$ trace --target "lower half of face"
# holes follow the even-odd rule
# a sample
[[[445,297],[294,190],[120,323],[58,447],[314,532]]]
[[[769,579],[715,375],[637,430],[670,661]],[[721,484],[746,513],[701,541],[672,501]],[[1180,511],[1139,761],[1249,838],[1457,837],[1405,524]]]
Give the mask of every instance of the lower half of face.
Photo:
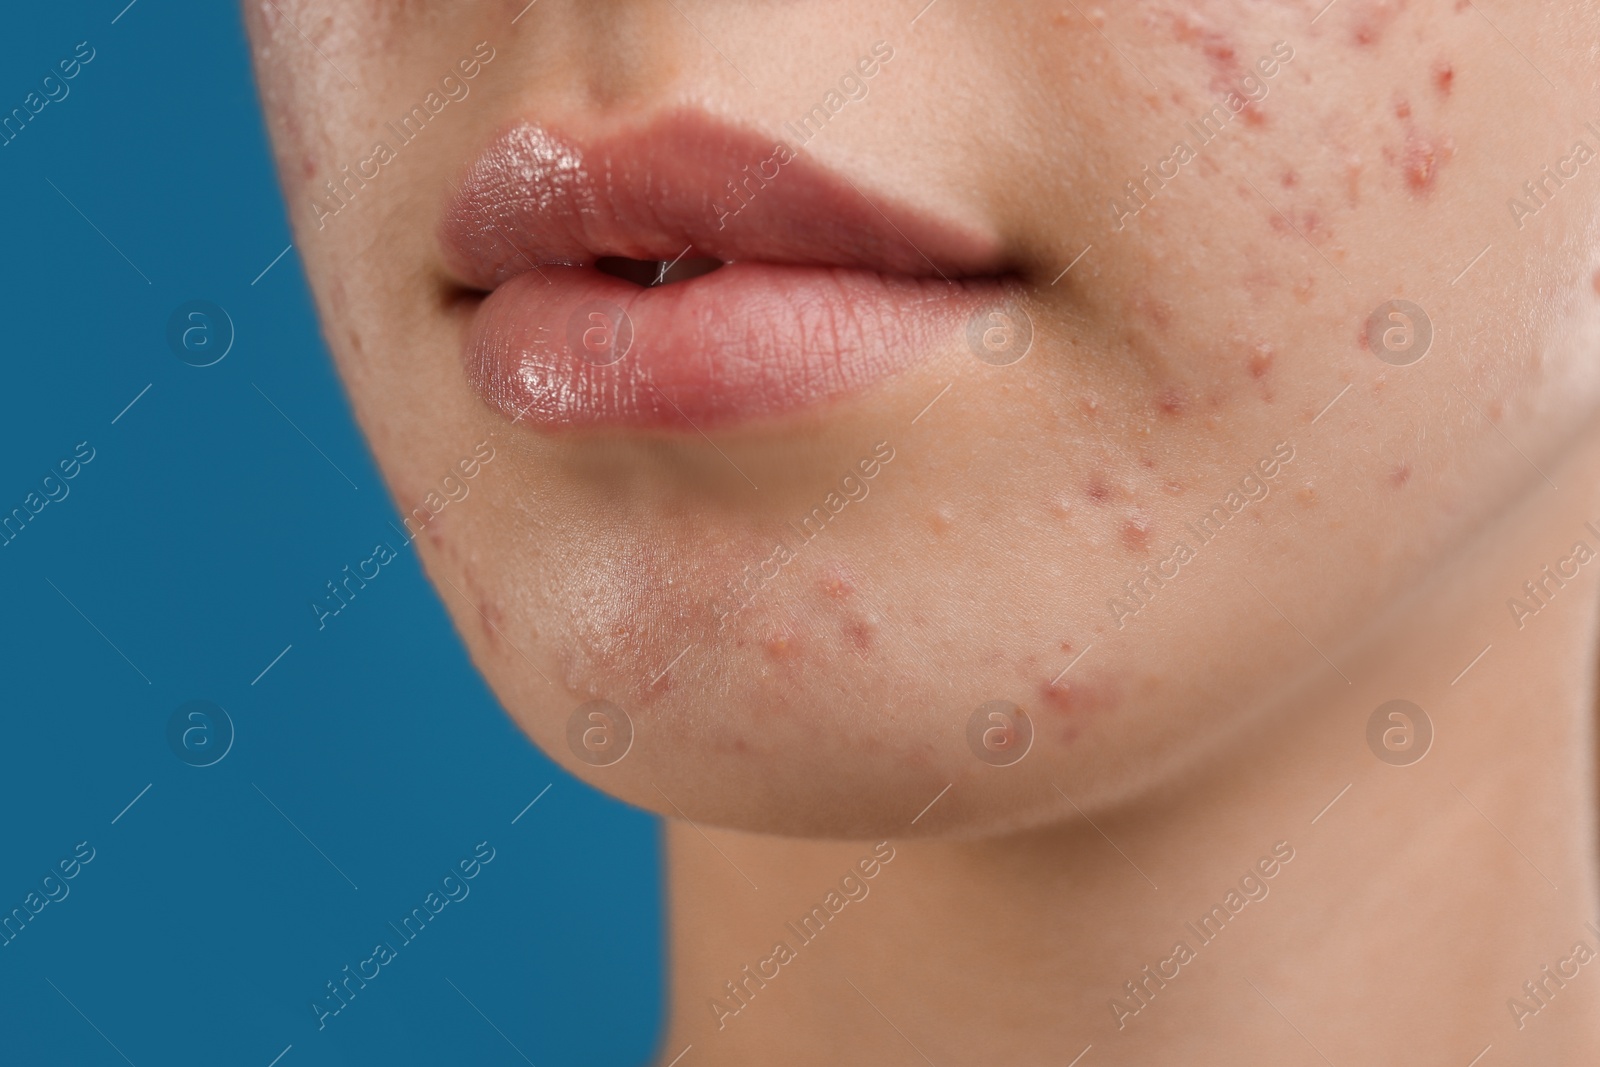
[[[1317,18],[1316,3],[1152,2],[1076,10],[1025,2],[916,9],[818,0],[758,12],[731,3],[633,4],[354,4],[330,16],[286,1],[249,8],[258,68],[289,205],[329,339],[366,432],[432,576],[483,672],[518,723],[553,757],[600,787],[656,811],[752,830],[842,836],[895,833],[952,784],[927,832],[981,833],[1053,818],[1064,790],[1086,806],[1138,794],[1190,762],[1314,657],[1295,628],[1332,647],[1348,641],[1537,477],[1505,440],[1538,458],[1561,450],[1595,407],[1600,121],[1584,59],[1600,32],[1582,4],[1546,4],[1497,36],[1467,4],[1348,0]],[[640,289],[678,241],[695,269]]]

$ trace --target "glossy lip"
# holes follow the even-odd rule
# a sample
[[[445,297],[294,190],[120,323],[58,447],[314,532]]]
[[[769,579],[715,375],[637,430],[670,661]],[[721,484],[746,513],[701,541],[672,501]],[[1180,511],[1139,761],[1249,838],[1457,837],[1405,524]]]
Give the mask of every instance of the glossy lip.
[[[775,418],[859,392],[938,351],[1002,293],[999,242],[869,195],[799,151],[690,111],[677,111],[635,128],[580,142],[532,124],[515,125],[497,137],[458,183],[440,229],[445,265],[464,289],[482,291],[465,335],[464,358],[469,380],[487,402],[513,419],[546,431],[605,428],[687,432]],[[596,260],[609,256],[666,262],[707,255],[724,261],[724,267],[690,280],[645,289],[596,269]]]

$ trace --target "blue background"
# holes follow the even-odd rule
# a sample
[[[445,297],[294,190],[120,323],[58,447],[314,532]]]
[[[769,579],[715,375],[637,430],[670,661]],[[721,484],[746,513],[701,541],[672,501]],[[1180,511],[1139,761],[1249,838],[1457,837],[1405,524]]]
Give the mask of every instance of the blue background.
[[[649,1058],[662,1016],[659,850],[655,823],[566,777],[511,725],[469,663],[414,555],[390,524],[399,520],[354,424],[320,338],[295,251],[264,270],[289,243],[236,4],[100,1],[9,10],[0,43],[0,113],[10,113],[81,40],[97,55],[0,155],[5,225],[0,513],[10,513],[84,440],[96,455],[0,554],[5,649],[0,914],[18,906],[81,840],[96,857],[0,953],[0,1060],[6,1063],[267,1065],[376,1064],[638,1064]],[[347,963],[353,967],[482,840],[496,858],[320,1032],[310,1005]],[[180,362],[166,341],[169,316],[195,298],[226,308],[237,336],[225,360],[203,369]],[[182,762],[167,739],[168,718],[190,699],[226,708],[237,736],[224,759],[204,769]],[[320,633],[307,603],[385,540],[401,555]]]

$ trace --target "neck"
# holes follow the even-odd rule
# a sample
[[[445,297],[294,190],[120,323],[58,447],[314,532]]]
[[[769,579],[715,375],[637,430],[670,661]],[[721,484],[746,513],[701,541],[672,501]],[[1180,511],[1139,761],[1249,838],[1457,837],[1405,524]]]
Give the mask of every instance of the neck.
[[[681,1067],[726,1063],[1069,1063],[1088,1047],[1080,1066],[1202,1061],[1224,1048],[1240,1062],[1390,1062],[1401,1047],[1430,1062],[1467,1064],[1492,1045],[1483,1062],[1579,1062],[1600,1047],[1600,913],[1596,892],[1594,690],[1598,556],[1562,585],[1546,580],[1536,606],[1523,586],[1582,542],[1600,554],[1600,503],[1592,493],[1544,488],[1383,622],[1360,648],[1331,652],[1341,672],[1310,680],[1273,704],[1191,778],[1116,811],[1082,813],[1046,830],[976,842],[892,837],[864,898],[846,901],[838,885],[876,843],[809,842],[671,825],[669,829],[672,1003],[663,1065],[693,1044]],[[1375,708],[1400,697],[1424,709],[1435,735],[1425,757],[1404,767],[1379,760],[1366,740]],[[1405,720],[1390,720],[1392,745],[1405,743]],[[1506,601],[1517,593],[1534,614],[1514,613]],[[1592,457],[1564,485],[1584,485]]]

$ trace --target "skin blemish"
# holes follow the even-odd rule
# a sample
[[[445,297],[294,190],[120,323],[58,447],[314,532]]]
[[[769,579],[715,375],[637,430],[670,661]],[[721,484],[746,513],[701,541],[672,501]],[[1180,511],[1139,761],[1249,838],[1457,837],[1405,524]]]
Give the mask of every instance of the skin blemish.
[[[854,592],[854,587],[843,570],[838,567],[832,567],[818,580],[818,587],[823,594],[830,599],[837,601],[847,600]]]
[[[1186,409],[1188,402],[1187,396],[1179,390],[1169,388],[1162,391],[1157,398],[1157,407],[1162,414],[1169,417],[1181,417]]]
[[[949,531],[953,525],[954,518],[952,509],[947,505],[940,505],[934,509],[929,518],[929,525],[935,534],[941,535]]]
[[[1305,485],[1296,490],[1295,495],[1296,502],[1303,508],[1312,508],[1317,502],[1317,494],[1315,488],[1309,485]]]
[[[1248,372],[1253,379],[1259,382],[1265,381],[1271,373],[1275,355],[1270,345],[1262,344],[1257,346],[1247,359],[1247,366]]]
[[[1346,197],[1349,207],[1353,209],[1359,207],[1361,196],[1361,180],[1364,167],[1360,158],[1356,156],[1351,156],[1346,161],[1344,169],[1344,180]]]
[[[1163,490],[1172,495],[1182,495],[1186,490],[1182,484],[1176,481],[1168,480],[1163,483]]]
[[[1410,463],[1401,463],[1395,467],[1390,476],[1390,483],[1397,489],[1403,487],[1410,481],[1412,470]]]
[[[1436,90],[1441,97],[1448,98],[1452,93],[1455,74],[1453,67],[1447,63],[1440,63],[1435,66],[1433,73],[1433,81]]]
[[[1600,297],[1600,269],[1597,269],[1594,274],[1591,281],[1592,287],[1596,295]]]
[[[1405,6],[1407,0],[1370,0],[1356,6],[1357,18],[1352,31],[1352,40],[1357,47],[1372,48],[1378,44],[1399,13]]]
[[[1124,546],[1132,553],[1141,554],[1147,550],[1150,542],[1150,522],[1147,516],[1136,514],[1123,522],[1120,531],[1120,537]]]
[[[1394,104],[1394,109],[1396,117],[1402,120],[1409,119],[1412,115],[1412,111],[1411,106],[1408,100],[1401,98]]]
[[[1454,145],[1448,138],[1429,140],[1414,133],[1408,136],[1402,163],[1402,172],[1407,186],[1415,195],[1424,196],[1431,192],[1436,184],[1440,168],[1454,156]]]
[[[845,634],[854,652],[860,656],[871,651],[875,643],[873,626],[864,619],[857,618],[848,622],[845,627]]]
[[[1110,500],[1112,493],[1110,488],[1102,478],[1097,475],[1092,478],[1085,490],[1085,495],[1092,501],[1098,504],[1103,504]]]
[[[1299,183],[1299,176],[1295,170],[1290,169],[1284,172],[1280,179],[1281,186],[1286,189],[1291,189],[1296,187]]]
[[[763,651],[768,659],[775,662],[792,662],[798,654],[798,642],[790,632],[784,632],[768,637],[763,643]]]
[[[1116,686],[1107,683],[1068,676],[1053,686],[1048,680],[1041,683],[1038,690],[1042,709],[1066,718],[1080,718],[1111,710],[1119,704],[1120,696]]]

